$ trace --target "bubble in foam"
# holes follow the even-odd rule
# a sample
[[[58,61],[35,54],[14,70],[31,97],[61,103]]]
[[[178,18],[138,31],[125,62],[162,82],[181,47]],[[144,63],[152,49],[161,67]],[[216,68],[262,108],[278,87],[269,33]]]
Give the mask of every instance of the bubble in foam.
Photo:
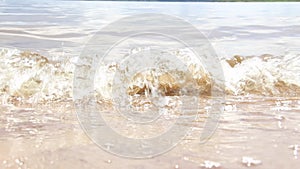
[[[202,167],[211,169],[212,168],[218,168],[222,165],[218,162],[210,161],[209,160],[205,160],[201,165]]]
[[[242,156],[242,163],[248,167],[257,165],[262,164],[262,161],[255,159],[251,157],[244,156],[243,158]]]

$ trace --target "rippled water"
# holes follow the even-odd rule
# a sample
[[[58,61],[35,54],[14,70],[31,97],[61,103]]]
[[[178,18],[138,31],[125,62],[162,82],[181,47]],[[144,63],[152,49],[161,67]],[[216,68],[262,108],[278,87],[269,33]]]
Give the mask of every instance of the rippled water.
[[[255,168],[299,168],[300,120],[299,112],[300,106],[300,58],[300,23],[300,3],[253,3],[249,4],[239,3],[230,4],[222,3],[166,3],[110,2],[48,1],[44,2],[32,1],[0,1],[0,95],[1,99],[0,128],[0,168],[199,168],[244,168],[256,166]],[[103,26],[122,17],[146,12],[176,15],[192,23],[208,37],[220,59],[225,77],[225,89],[224,112],[221,116],[217,131],[209,141],[204,144],[199,144],[199,137],[208,114],[207,112],[213,99],[207,92],[216,84],[206,71],[196,71],[191,65],[192,79],[196,81],[197,88],[204,91],[199,100],[202,107],[189,110],[190,114],[200,114],[195,121],[186,125],[192,127],[192,131],[177,147],[165,154],[148,160],[133,160],[116,157],[101,150],[89,139],[80,127],[72,100],[72,93],[74,69],[81,51],[89,39]],[[151,77],[145,73],[131,82],[128,93],[132,99],[131,105],[138,109],[143,109],[154,103],[135,100],[134,94],[146,96],[149,88],[163,88],[163,93],[171,100],[176,99],[177,91],[185,88],[167,75],[162,74]],[[173,118],[165,118],[165,122],[153,127],[147,133],[143,129],[131,130],[119,117],[107,114],[114,129],[130,137],[151,136],[171,124]],[[112,110],[113,105],[108,88],[109,80],[101,79],[101,74],[98,80],[101,85],[95,90],[100,111]],[[100,70],[115,72],[119,66],[115,63],[101,66]],[[173,52],[180,57],[190,54],[184,49],[175,49]],[[141,50],[133,46],[123,55]],[[141,84],[139,83],[147,77],[149,81]],[[173,78],[182,73],[173,72]],[[156,87],[154,81],[155,77],[159,80]]]

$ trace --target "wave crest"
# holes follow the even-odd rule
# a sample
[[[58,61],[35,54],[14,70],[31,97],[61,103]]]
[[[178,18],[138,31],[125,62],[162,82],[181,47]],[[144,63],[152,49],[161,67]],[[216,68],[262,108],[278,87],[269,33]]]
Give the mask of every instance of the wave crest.
[[[3,103],[11,103],[15,104],[22,103],[31,103],[68,100],[72,98],[72,83],[75,64],[70,62],[72,61],[67,58],[61,61],[54,61],[35,52],[27,51],[20,51],[16,49],[5,49],[0,49],[0,95]],[[231,58],[220,60],[224,71],[226,95],[247,95],[272,96],[299,96],[300,92],[300,54],[296,53],[289,53],[284,56],[275,56],[267,54],[259,56],[242,56],[236,55]],[[137,94],[144,95],[155,90],[166,96],[187,95],[195,90],[199,90],[199,95],[210,95],[212,88],[223,84],[217,84],[207,71],[206,72],[195,64],[188,65],[189,72],[176,71],[166,72],[156,74],[153,72],[147,72],[136,74],[128,85],[127,94],[132,96]],[[103,99],[100,93],[111,92],[111,86],[104,88],[99,88],[98,98]],[[111,71],[113,66],[117,70],[117,65],[105,65],[103,71]]]

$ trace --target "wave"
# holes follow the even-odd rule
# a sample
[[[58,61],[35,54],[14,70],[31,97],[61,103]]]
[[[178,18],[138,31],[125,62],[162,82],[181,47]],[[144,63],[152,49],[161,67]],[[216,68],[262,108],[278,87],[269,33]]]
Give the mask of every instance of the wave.
[[[245,95],[250,94],[268,96],[299,96],[300,92],[300,53],[288,53],[283,56],[275,56],[268,54],[264,54],[260,56],[234,56],[233,58],[225,60],[225,64],[223,60],[223,68],[225,76],[226,82],[226,88],[228,92],[233,95]]]
[[[215,79],[198,64],[189,63],[187,72],[180,70],[175,70],[168,72],[161,72],[149,71],[136,74],[128,83],[128,87],[126,91],[129,96],[153,94],[158,94],[167,96],[186,95],[193,92],[194,89],[198,91],[200,96],[210,96],[212,88],[223,85],[225,89],[226,94],[235,96],[246,95],[271,96],[290,96],[297,97],[300,93],[300,53],[288,53],[283,56],[276,56],[265,54],[258,56],[243,56],[237,55],[230,58],[222,58],[221,63],[225,79],[224,85],[213,80]],[[52,60],[35,52],[29,51],[22,51],[15,49],[4,48],[0,50],[0,95],[3,103],[11,103],[15,104],[30,103],[42,103],[54,101],[62,101],[72,99],[73,75],[76,63],[72,63],[71,59],[65,58],[59,61]],[[96,87],[97,97],[108,99],[111,94],[111,84],[103,83],[104,74],[100,74],[94,82],[103,84]],[[112,64],[103,66],[99,71],[117,70],[118,65]],[[178,50],[177,54],[181,55],[181,50]]]
[[[72,88],[71,84],[72,84],[74,65],[67,60],[63,61],[51,61],[46,57],[34,52],[28,51],[22,51],[15,49],[9,49],[5,48],[0,50],[0,92],[2,103],[11,103],[15,104],[28,103],[32,103],[54,101],[58,101],[65,100],[71,98]]]

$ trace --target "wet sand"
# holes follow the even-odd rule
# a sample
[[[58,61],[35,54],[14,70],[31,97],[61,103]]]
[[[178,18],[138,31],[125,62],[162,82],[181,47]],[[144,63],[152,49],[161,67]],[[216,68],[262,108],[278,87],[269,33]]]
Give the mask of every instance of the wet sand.
[[[248,166],[258,168],[298,168],[299,164],[298,148],[300,137],[299,133],[300,121],[299,115],[300,101],[298,98],[232,97],[226,99],[225,111],[221,116],[218,128],[213,136],[205,143],[199,143],[199,138],[205,117],[199,118],[192,124],[185,124],[192,127],[192,132],[186,137],[173,149],[165,154],[150,159],[138,160],[122,158],[115,156],[104,151],[93,143],[82,130],[77,120],[75,110],[71,102],[35,106],[33,107],[29,105],[17,107],[1,106],[2,112],[1,116],[0,159],[0,164],[1,168],[83,168],[132,168],[136,169],[149,168],[190,168],[209,168],[209,164],[213,164],[219,168],[248,168]],[[200,109],[194,113],[206,112]]]

